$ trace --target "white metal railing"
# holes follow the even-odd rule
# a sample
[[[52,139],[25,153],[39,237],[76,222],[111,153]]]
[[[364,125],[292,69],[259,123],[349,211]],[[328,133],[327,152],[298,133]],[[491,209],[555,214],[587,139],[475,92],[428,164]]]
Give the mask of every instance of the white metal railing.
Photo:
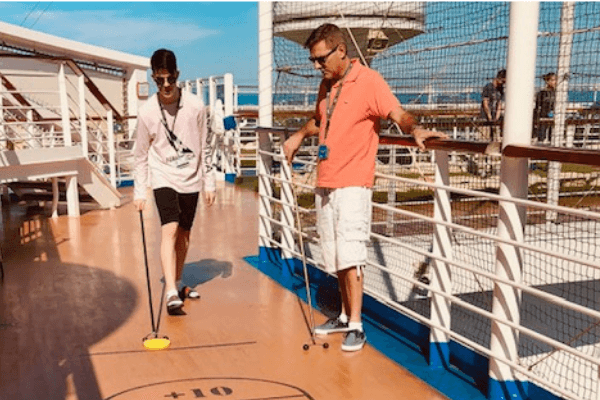
[[[434,341],[441,337],[456,341],[497,363],[511,368],[517,376],[567,399],[596,399],[600,360],[595,352],[600,336],[600,314],[596,295],[600,287],[600,205],[575,208],[497,194],[489,191],[472,189],[450,178],[451,153],[465,154],[453,148],[433,152],[435,171],[427,172],[418,179],[403,177],[400,169],[390,173],[377,172],[374,193],[388,193],[388,182],[393,182],[394,191],[405,198],[374,203],[369,262],[365,277],[365,292],[387,305],[429,327]],[[298,234],[293,215],[294,202],[289,196],[291,184],[295,185],[297,193],[311,193],[315,186],[310,176],[315,163],[302,158],[294,159],[295,168],[290,168],[282,157],[279,145],[283,139],[270,141],[269,136],[285,136],[286,130],[259,127],[259,191],[261,207],[259,213],[259,242],[261,247],[280,249],[283,258],[302,257],[294,237]],[[323,268],[318,239],[314,233],[314,209],[300,207],[307,261],[318,268]],[[521,239],[501,236],[496,228],[502,219],[501,202],[528,216]],[[490,348],[492,321],[506,328],[517,338],[518,356],[512,360]],[[504,301],[499,285],[515,292],[519,301],[520,318],[508,318],[494,311],[491,304]],[[517,277],[505,276],[496,266],[508,247],[519,254],[522,274]],[[479,226],[471,210],[474,203],[488,205],[479,212],[481,217],[494,220]],[[423,191],[429,193],[428,200],[410,200],[410,192]],[[375,229],[382,221],[389,229]],[[437,310],[446,310],[448,315],[436,315]],[[512,162],[506,157],[502,157],[501,163]]]
[[[207,105],[209,112],[209,128],[213,137],[213,161],[221,179],[228,179],[235,176],[256,175],[256,160],[257,140],[254,131],[256,124],[256,119],[251,116],[237,114],[240,109],[236,100],[240,89],[234,84],[233,75],[228,73],[221,76],[214,76],[181,82],[180,85],[183,89],[195,94]]]
[[[0,87],[0,99],[5,98],[10,105],[6,106],[0,100],[0,147],[4,149],[14,149],[44,147],[59,147],[80,144],[84,154],[111,183],[114,188],[124,180],[131,179],[132,162],[131,155],[131,145],[124,138],[122,133],[114,134],[115,123],[112,110],[97,109],[92,101],[82,76],[75,76],[75,81],[64,72],[69,63],[60,61],[56,73],[23,74],[18,72],[3,75],[9,78],[14,75],[22,79],[24,75],[30,77],[29,87],[34,86],[36,78],[43,78],[47,81],[47,77],[56,77],[56,88],[47,90],[30,89],[26,87],[11,89]],[[77,98],[73,97],[71,93],[77,93]]]

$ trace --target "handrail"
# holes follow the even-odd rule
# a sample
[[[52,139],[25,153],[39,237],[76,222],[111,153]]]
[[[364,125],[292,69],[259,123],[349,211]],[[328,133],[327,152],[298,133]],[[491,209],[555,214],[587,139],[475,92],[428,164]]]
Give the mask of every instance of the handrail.
[[[461,151],[472,153],[477,153],[490,155],[492,154],[500,154],[500,142],[490,142],[472,141],[448,139],[436,139],[432,138],[425,141],[424,144],[428,150]],[[379,144],[396,145],[408,146],[413,147],[417,147],[416,143],[413,137],[404,135],[403,136],[387,135],[381,134],[379,137]]]
[[[522,158],[526,157],[534,159],[545,159],[549,161],[556,161],[566,163],[572,163],[593,166],[600,166],[600,151],[596,150],[565,148],[559,147],[523,145],[507,145],[502,152],[503,155],[509,157]]]
[[[425,143],[426,148],[430,150],[461,151],[472,153],[477,153],[490,155],[495,154],[517,158],[545,159],[549,161],[554,161],[566,163],[573,163],[592,166],[600,166],[600,150],[579,149],[547,146],[521,145],[506,145],[500,153],[501,143],[497,142],[471,141],[447,139],[427,139]],[[379,137],[379,144],[408,146],[409,147],[416,147],[416,144],[412,136],[401,136],[380,134]],[[265,132],[282,133],[286,134],[297,130],[283,127],[255,127],[257,133]]]
[[[427,149],[433,150],[462,151],[473,153],[489,154],[499,154],[500,142],[489,142],[471,141],[447,139],[428,139],[425,143]],[[417,147],[414,138],[410,136],[389,135],[379,134],[379,144],[398,145],[413,147]],[[284,127],[255,127],[256,133],[281,133],[285,134],[297,130]]]

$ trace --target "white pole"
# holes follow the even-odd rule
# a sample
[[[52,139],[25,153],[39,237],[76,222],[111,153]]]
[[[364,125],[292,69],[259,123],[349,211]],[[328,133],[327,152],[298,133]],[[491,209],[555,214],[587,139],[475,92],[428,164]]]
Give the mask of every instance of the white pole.
[[[239,93],[239,89],[238,85],[235,85],[234,87],[233,102],[234,102],[233,106],[234,112],[238,110],[239,107],[238,100]]]
[[[67,212],[69,217],[79,217],[80,213],[79,201],[78,184],[78,175],[70,175],[66,177],[66,188],[67,208]]]
[[[447,333],[432,327],[430,334],[429,366],[433,368],[449,367],[449,337]],[[451,302],[446,298],[438,294],[432,293],[431,316],[432,326],[441,326],[447,328],[451,328]],[[431,287],[447,294],[452,294],[451,270],[448,264],[434,259],[432,263]],[[442,256],[448,259],[452,259],[452,250],[451,231],[446,225],[435,224],[434,239],[432,251],[434,255]],[[438,221],[447,223],[452,222],[450,194],[445,190],[435,190],[434,217]],[[449,151],[436,151],[435,164],[436,168],[435,179],[435,184],[449,185]]]
[[[5,127],[4,120],[4,111],[3,100],[4,96],[0,93],[0,137],[3,142],[3,146],[0,148],[3,150],[8,150],[8,142],[7,131]],[[0,83],[0,89],[4,89],[3,85],[4,84]]]
[[[259,126],[264,127],[272,127],[272,73],[273,51],[273,17],[272,2],[260,2],[259,3],[259,71]]]
[[[196,78],[196,95],[201,99],[203,104],[204,104],[203,88],[203,84],[202,80],[198,78],[197,80]]]
[[[293,173],[290,165],[286,162],[281,162],[281,176],[283,180],[281,183],[281,200],[286,204],[282,204],[280,217],[281,227],[281,237],[282,251],[281,256],[283,260],[288,260],[289,271],[284,269],[282,272],[285,277],[291,276],[293,272],[293,259],[293,254],[287,249],[291,249],[295,248],[294,236],[293,231],[296,227],[294,211],[293,205],[295,204],[294,197],[294,192],[292,187],[293,183]],[[301,243],[297,243],[298,248],[301,253],[303,251],[299,247]],[[283,157],[283,149],[281,148],[280,153]]]
[[[27,133],[28,137],[27,141],[29,148],[33,148],[38,147],[36,144],[35,136],[35,132],[33,118],[33,111],[34,110],[30,109],[26,111],[27,129]]]
[[[60,63],[58,78],[59,94],[61,107],[61,111],[63,134],[64,146],[72,146],[72,141],[70,125],[70,118],[68,101],[66,85],[65,68],[64,63]]]
[[[58,217],[58,213],[59,191],[58,178],[54,177],[52,179],[52,212],[51,216],[52,218],[56,218]]]
[[[114,129],[113,112],[110,108],[107,112],[107,126],[108,134],[107,143],[109,154],[109,161],[110,181],[112,186],[116,189],[116,161],[115,140]]]
[[[79,100],[79,114],[80,128],[81,144],[84,157],[88,159],[88,147],[87,124],[87,116],[85,100],[85,78],[82,74],[78,78]]]
[[[61,111],[63,134],[64,146],[72,146],[72,141],[70,125],[70,118],[66,84],[65,68],[64,63],[61,63],[59,69],[58,79],[60,103],[61,103]],[[66,176],[66,192],[68,215],[72,217],[78,217],[80,214],[79,205],[78,182],[78,175]]]
[[[570,2],[565,2],[562,7],[561,14],[561,28],[557,76],[557,84],[555,98],[554,116],[555,120],[552,138],[552,145],[557,147],[564,146],[564,135],[565,129],[566,111],[568,100],[569,76],[573,36],[574,10],[574,3]],[[560,175],[561,163],[557,162],[548,162],[547,190],[547,203],[553,205],[558,205],[560,185]],[[558,214],[554,211],[547,211],[547,220],[551,221],[555,221]]]
[[[216,93],[216,84],[215,79],[212,75],[210,78],[209,76],[209,104],[211,108],[211,110],[213,110],[215,106],[217,96]]]
[[[261,1],[258,4],[259,22],[258,31],[259,64],[258,69],[259,91],[259,127],[272,127],[272,88],[273,12],[273,3]],[[267,155],[262,155],[257,159],[259,182],[259,251],[266,251],[272,247],[268,239],[272,237],[272,226],[268,218],[272,218],[272,210],[270,202],[267,198],[272,196],[271,184],[267,176],[271,169],[272,159]],[[262,132],[259,136],[259,149],[270,151],[272,142],[270,139],[271,135]]]
[[[233,93],[234,89],[233,84],[233,75],[230,73],[226,73],[224,76],[224,108],[225,116],[229,116],[233,114],[234,101],[233,100]]]
[[[535,70],[539,8],[539,2],[511,2],[510,7],[510,16],[507,67],[506,108],[503,133],[503,147],[510,144],[531,144]],[[500,196],[526,198],[528,192],[527,159],[503,157],[501,169]],[[491,357],[489,367],[490,381],[488,399],[508,398],[519,398],[521,394],[514,385],[516,379],[513,369]],[[509,285],[496,282],[494,286],[492,311],[499,319],[519,323],[520,292]],[[522,242],[526,210],[509,201],[501,201],[498,228],[499,237]],[[518,332],[494,319],[491,328],[491,351],[499,357],[518,363]],[[521,282],[522,256],[517,247],[499,242],[496,253],[496,276],[517,282]]]

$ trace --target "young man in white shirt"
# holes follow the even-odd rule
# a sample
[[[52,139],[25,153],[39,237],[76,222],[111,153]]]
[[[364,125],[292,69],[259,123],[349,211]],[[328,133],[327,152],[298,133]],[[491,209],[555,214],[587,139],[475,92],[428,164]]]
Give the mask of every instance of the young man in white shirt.
[[[167,311],[171,315],[182,314],[183,301],[185,297],[198,298],[198,293],[194,290],[181,285],[181,276],[189,245],[190,232],[193,222],[200,192],[204,190],[204,200],[209,207],[215,200],[215,180],[210,161],[210,140],[208,133],[205,109],[200,99],[190,93],[182,91],[177,85],[178,72],[174,52],[164,49],[158,49],[151,58],[152,76],[159,90],[139,111],[134,152],[135,161],[134,178],[134,205],[136,210],[141,211],[145,207],[147,186],[152,187],[161,223],[161,259],[165,282]]]

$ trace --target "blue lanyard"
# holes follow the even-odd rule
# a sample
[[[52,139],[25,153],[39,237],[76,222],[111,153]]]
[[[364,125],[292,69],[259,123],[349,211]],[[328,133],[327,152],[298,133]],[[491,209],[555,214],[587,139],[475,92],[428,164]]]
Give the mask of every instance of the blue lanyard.
[[[341,92],[342,87],[345,79],[354,64],[351,63],[345,72],[337,89],[331,108],[330,107],[330,95],[331,87],[327,93],[326,113],[327,121],[325,127],[324,138],[323,140],[325,141],[328,135],[330,124],[331,118]]]

